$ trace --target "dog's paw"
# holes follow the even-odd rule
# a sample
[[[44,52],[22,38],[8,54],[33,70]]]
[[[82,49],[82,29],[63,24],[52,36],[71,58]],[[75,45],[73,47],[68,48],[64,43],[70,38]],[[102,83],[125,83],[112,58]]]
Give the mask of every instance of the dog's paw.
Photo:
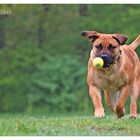
[[[136,119],[138,117],[130,116],[129,115],[129,119]]]
[[[103,108],[100,108],[95,110],[94,115],[96,118],[101,118],[105,117],[105,113]]]
[[[132,119],[136,119],[137,118],[137,114],[130,114],[129,118]]]
[[[125,109],[121,107],[118,106],[114,108],[114,110],[118,117],[119,118],[123,117],[125,113]]]

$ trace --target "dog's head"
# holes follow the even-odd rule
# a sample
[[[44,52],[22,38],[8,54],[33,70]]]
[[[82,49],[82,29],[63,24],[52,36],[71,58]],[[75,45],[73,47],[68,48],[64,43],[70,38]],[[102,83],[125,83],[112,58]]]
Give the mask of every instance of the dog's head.
[[[92,42],[93,48],[93,52],[95,57],[101,57],[104,61],[104,66],[102,67],[109,67],[117,58],[119,54],[120,56],[120,46],[124,44],[126,41],[128,37],[126,35],[118,34],[102,34],[95,31],[84,31],[80,34],[83,35],[81,36],[88,37],[91,42]]]

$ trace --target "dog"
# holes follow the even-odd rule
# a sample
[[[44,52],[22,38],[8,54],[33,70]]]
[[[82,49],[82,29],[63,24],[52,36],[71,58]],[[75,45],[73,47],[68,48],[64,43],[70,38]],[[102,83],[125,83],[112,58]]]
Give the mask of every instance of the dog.
[[[94,31],[82,31],[81,35],[88,38],[92,44],[93,47],[90,53],[90,57],[88,63],[88,69],[87,82],[89,89],[89,94],[92,100],[94,107],[94,113],[95,117],[100,118],[104,117],[106,115],[105,114],[101,99],[101,95],[100,90],[103,90],[106,103],[110,110],[113,112],[120,118],[125,115],[125,103],[129,94],[131,99],[130,104],[130,117],[132,118],[136,118],[137,116],[137,101],[140,91],[140,64],[139,59],[135,51],[134,51],[140,44],[140,35],[129,45],[124,44],[128,38],[126,35],[118,34],[105,34]],[[103,59],[104,63],[103,68],[99,69],[93,66],[93,59],[97,57],[101,57]]]

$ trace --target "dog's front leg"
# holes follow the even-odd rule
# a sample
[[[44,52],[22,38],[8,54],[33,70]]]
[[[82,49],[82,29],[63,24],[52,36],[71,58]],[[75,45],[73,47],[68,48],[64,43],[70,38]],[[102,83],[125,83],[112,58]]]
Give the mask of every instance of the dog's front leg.
[[[140,89],[139,84],[140,86],[140,77],[138,80],[133,83],[132,90],[130,94],[130,100],[131,98],[130,103],[130,118],[136,118],[137,116],[137,102],[139,95]]]
[[[101,100],[101,96],[100,91],[97,87],[93,85],[89,85],[89,92],[90,96],[92,99],[93,105],[94,103],[95,112],[94,113],[95,117],[100,118],[104,117],[105,115],[103,106]]]
[[[125,110],[124,105],[125,107],[125,103],[130,91],[131,87],[131,85],[129,84],[125,85],[127,86],[122,87],[121,91],[120,92],[120,96],[115,106],[114,110],[116,113],[119,119],[120,118],[123,116],[124,116]]]

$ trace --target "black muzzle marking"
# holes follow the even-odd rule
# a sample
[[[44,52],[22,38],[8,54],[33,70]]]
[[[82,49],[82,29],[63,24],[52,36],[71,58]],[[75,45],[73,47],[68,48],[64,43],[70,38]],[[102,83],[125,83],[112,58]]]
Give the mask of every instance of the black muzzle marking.
[[[106,68],[104,67],[109,67],[110,65],[114,63],[115,59],[115,57],[113,57],[106,53],[103,53],[99,56],[103,59],[104,63],[103,67]]]

